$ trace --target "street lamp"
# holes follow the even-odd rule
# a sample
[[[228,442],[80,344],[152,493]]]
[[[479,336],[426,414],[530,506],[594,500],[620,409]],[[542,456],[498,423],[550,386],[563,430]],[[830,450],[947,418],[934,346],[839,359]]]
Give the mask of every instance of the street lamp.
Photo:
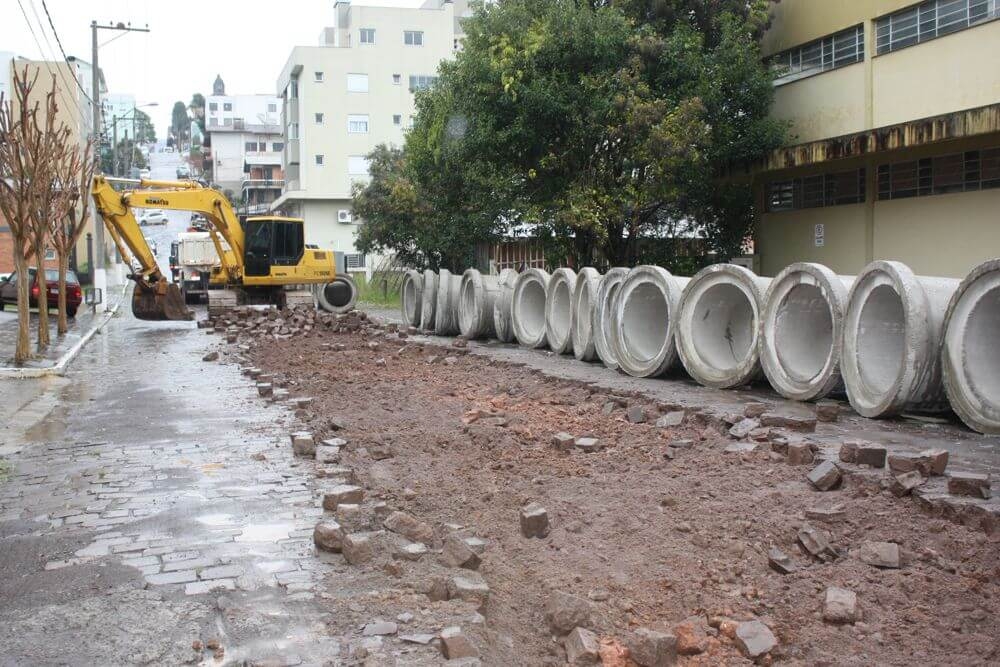
[[[159,102],[151,102],[145,104],[137,105],[133,105],[131,114],[120,117],[112,115],[112,129],[113,141],[112,145],[113,167],[114,176],[119,176],[117,125],[119,121],[132,120],[132,147],[136,139],[135,121],[136,119],[136,111],[141,108],[157,107]],[[134,149],[130,150],[128,161],[130,168],[133,155]],[[126,129],[126,135],[125,140],[128,144],[128,133]]]

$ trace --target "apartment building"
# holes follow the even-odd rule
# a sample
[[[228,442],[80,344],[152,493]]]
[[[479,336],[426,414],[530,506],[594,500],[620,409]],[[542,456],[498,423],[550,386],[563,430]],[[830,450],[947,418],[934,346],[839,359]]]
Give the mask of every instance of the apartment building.
[[[784,0],[773,5],[774,18],[763,42],[764,54],[778,71],[772,115],[790,122],[791,142],[767,157],[755,180],[759,216],[756,233],[759,271],[771,276],[793,261],[819,261],[844,274],[854,274],[873,259],[898,259],[910,265],[918,274],[960,277],[980,261],[1000,254],[1000,0],[932,0],[916,3],[899,0],[854,0],[842,2]]]
[[[367,155],[379,143],[401,146],[414,112],[414,92],[433,84],[440,61],[451,57],[459,45],[461,19],[470,14],[466,0],[339,0],[334,3],[334,25],[322,30],[319,46],[296,46],[292,51],[278,79],[277,90],[282,99],[285,146],[283,156],[285,185],[274,209],[305,220],[306,241],[345,252],[350,270],[371,272],[374,259],[355,252],[354,240],[361,221],[352,215],[352,184],[368,179]]]
[[[281,156],[284,146],[284,142],[280,120],[280,98],[272,95],[225,95],[221,78],[216,79],[213,95],[206,98],[206,131],[208,139],[203,147],[212,168],[212,181],[224,190],[229,190],[243,202],[243,210],[252,213],[265,213],[279,195],[284,184]]]

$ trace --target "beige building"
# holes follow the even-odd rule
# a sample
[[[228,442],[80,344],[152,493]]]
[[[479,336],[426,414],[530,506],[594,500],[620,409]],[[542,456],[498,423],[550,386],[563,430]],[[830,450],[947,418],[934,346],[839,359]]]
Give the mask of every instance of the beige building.
[[[771,276],[794,261],[817,261],[845,274],[853,274],[875,258],[905,261],[918,274],[960,277],[984,259],[1000,256],[1000,20],[1000,0],[932,0],[916,4],[902,0],[784,0],[773,5],[774,19],[764,41],[764,53],[779,70],[772,115],[790,122],[790,144],[768,156],[755,181],[759,214],[755,243],[760,273]]]
[[[368,179],[367,155],[378,143],[401,146],[414,112],[414,92],[433,83],[439,62],[452,56],[460,41],[459,20],[469,12],[465,0],[339,0],[334,3],[334,25],[322,30],[319,47],[295,46],[278,79],[277,90],[282,100],[284,137],[283,166],[286,184],[273,209],[305,219],[306,242],[346,252],[349,269],[371,271],[374,258],[355,253],[354,241],[360,221],[351,211],[352,184]]]

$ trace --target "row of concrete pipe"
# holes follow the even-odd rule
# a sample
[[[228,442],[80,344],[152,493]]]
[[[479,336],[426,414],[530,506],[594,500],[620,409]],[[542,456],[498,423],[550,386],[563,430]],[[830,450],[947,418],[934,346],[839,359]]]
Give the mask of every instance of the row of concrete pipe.
[[[778,393],[793,400],[812,401],[843,391],[858,414],[874,418],[913,412],[942,412],[951,407],[969,427],[981,433],[1000,434],[1000,258],[979,264],[964,280],[918,276],[900,261],[874,261],[854,277],[840,276],[819,263],[795,263],[772,278],[763,278],[736,264],[715,264],[688,278],[678,277],[659,267],[613,268],[603,275],[592,268],[560,268],[551,274],[538,268],[487,276],[472,268],[459,275],[445,271],[407,271],[402,288],[402,310],[405,323],[442,335],[461,334],[468,339],[493,338],[601,363],[636,377],[655,377],[682,366],[693,379],[707,387],[736,388],[766,378]]]

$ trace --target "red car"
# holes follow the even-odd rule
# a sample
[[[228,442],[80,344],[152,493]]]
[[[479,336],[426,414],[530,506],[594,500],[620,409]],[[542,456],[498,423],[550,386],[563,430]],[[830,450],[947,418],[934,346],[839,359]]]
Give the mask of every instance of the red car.
[[[70,270],[66,271],[66,284],[67,290],[66,299],[67,313],[68,317],[74,317],[82,301],[82,289],[76,274]],[[18,277],[16,271],[0,284],[0,310],[4,309],[7,304],[17,305]],[[58,306],[58,269],[46,269],[45,273],[47,285],[47,298],[49,309],[54,311]],[[40,286],[36,278],[36,268],[32,267],[28,269],[31,284],[29,307],[37,307],[40,290]]]

